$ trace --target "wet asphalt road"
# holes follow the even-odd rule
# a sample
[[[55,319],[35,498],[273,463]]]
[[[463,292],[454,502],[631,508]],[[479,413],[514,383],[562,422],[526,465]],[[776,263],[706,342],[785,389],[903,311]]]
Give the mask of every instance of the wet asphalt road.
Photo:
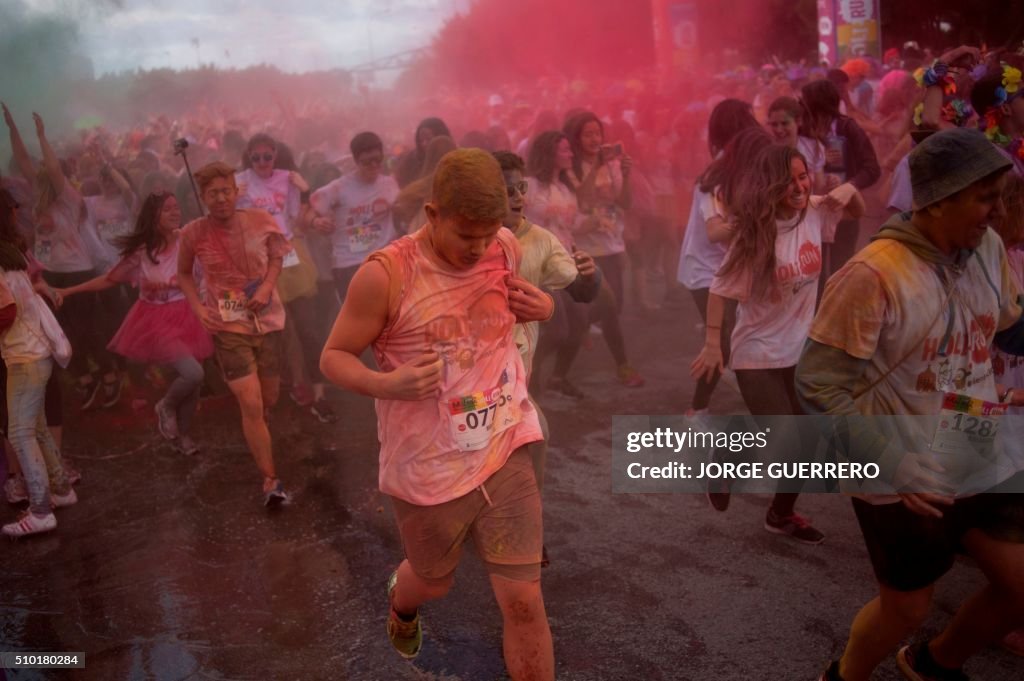
[[[406,680],[489,681],[505,678],[501,656],[500,617],[481,565],[469,551],[449,597],[424,609],[426,644],[416,663],[405,663],[390,648],[384,632],[385,580],[402,555],[387,500],[376,491],[376,422],[370,400],[337,392],[332,397],[343,419],[338,425],[323,425],[288,402],[278,406],[272,421],[279,472],[295,495],[295,505],[269,516],[260,505],[259,478],[243,444],[235,406],[225,397],[206,399],[197,422],[203,454],[187,460],[159,441],[149,406],[135,413],[127,397],[119,411],[70,416],[65,450],[83,471],[79,505],[61,511],[55,534],[0,544],[0,645],[4,650],[85,651],[88,668],[72,672],[7,671],[7,679],[193,680]],[[804,495],[797,507],[828,535],[825,544],[811,548],[768,533],[761,527],[768,497],[737,497],[727,514],[713,512],[701,496],[611,494],[611,414],[676,414],[688,405],[692,387],[685,370],[702,337],[693,305],[686,299],[654,316],[625,318],[630,355],[649,383],[637,391],[618,387],[600,336],[582,353],[573,374],[588,397],[579,401],[545,394],[541,400],[552,429],[545,497],[545,537],[553,561],[542,582],[555,642],[558,678],[567,681],[750,680],[810,681],[841,651],[854,612],[874,594],[872,574],[848,500],[838,496]],[[962,562],[941,582],[926,633],[935,633],[981,578],[975,567]],[[1024,661],[992,648],[968,664],[973,680],[1006,681],[1024,678]],[[736,389],[723,383],[711,406],[719,413],[743,409]],[[881,681],[901,679],[891,658],[875,677]],[[5,522],[15,516],[12,509],[0,511]]]

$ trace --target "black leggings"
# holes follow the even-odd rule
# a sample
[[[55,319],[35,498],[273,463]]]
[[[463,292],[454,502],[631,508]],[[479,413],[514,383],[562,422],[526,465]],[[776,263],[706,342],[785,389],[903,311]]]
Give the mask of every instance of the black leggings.
[[[752,415],[789,415],[798,416],[804,413],[799,403],[795,388],[795,366],[781,368],[736,370],[737,382],[745,404]],[[798,493],[776,492],[770,507],[778,517],[793,515]],[[794,481],[785,481],[787,487],[792,487]]]

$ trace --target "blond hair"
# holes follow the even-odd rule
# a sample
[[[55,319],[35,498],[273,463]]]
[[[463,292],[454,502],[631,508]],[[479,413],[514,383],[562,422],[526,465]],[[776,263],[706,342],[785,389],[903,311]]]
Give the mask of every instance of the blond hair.
[[[232,166],[220,161],[215,161],[204,166],[194,173],[194,177],[198,185],[201,196],[212,181],[218,178],[228,178],[234,183],[235,170]]]
[[[447,216],[457,215],[473,222],[500,222],[508,212],[507,191],[499,163],[491,154],[480,149],[465,148],[452,151],[443,156],[437,167],[434,177],[432,199],[440,214]]]

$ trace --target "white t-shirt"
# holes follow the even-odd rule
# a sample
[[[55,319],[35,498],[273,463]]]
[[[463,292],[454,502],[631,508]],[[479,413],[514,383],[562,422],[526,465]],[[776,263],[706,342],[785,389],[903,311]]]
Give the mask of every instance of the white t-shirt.
[[[139,289],[139,299],[154,304],[164,304],[181,300],[185,297],[179,286],[177,270],[179,247],[180,242],[176,240],[170,247],[157,254],[155,264],[150,258],[143,247],[122,259],[107,274],[107,278],[116,282],[129,284]],[[194,276],[198,282],[198,259],[194,268]]]
[[[300,191],[291,181],[290,172],[286,170],[274,170],[271,176],[266,179],[260,178],[253,169],[247,169],[235,175],[236,182],[240,187],[244,184],[246,189],[245,193],[240,195],[237,202],[237,208],[255,208],[264,210],[272,215],[283,233],[290,241],[293,236],[292,224],[300,212]]]
[[[753,283],[749,272],[732,274],[726,278],[715,276],[710,288],[712,293],[739,301],[736,324],[731,339],[732,350],[730,365],[732,369],[762,369],[791,367],[797,364],[814,317],[817,287],[822,267],[821,245],[823,232],[834,230],[842,215],[839,211],[827,211],[814,196],[802,221],[779,222],[775,245],[776,267],[776,292],[756,299],[751,296]]]
[[[710,288],[714,276],[722,264],[728,248],[727,243],[713,243],[708,239],[707,220],[717,216],[721,217],[721,211],[711,193],[702,192],[697,185],[694,189],[690,214],[683,242],[677,276],[677,280],[687,288],[691,290]]]
[[[83,237],[84,214],[82,197],[69,182],[65,181],[64,189],[55,202],[41,214],[36,216],[36,236],[34,248],[34,255],[47,271],[67,273],[74,272],[85,272],[93,270],[93,261]]]
[[[624,232],[625,226],[623,210],[618,206],[617,201],[621,193],[624,181],[619,160],[613,160],[598,169],[594,186],[595,204],[591,211],[591,216],[597,218],[600,223],[600,228],[584,233],[576,233],[575,242],[580,249],[594,256],[604,256],[613,255],[625,252]],[[590,172],[591,166],[584,161],[582,168],[584,178]]]
[[[525,217],[533,223],[543,225],[550,232],[556,236],[565,249],[571,251],[573,244],[573,231],[578,222],[579,214],[577,199],[570,189],[559,180],[545,185],[535,178],[527,178],[528,188],[524,210]]]
[[[803,155],[807,162],[809,173],[813,176],[824,172],[825,160],[825,151],[821,143],[814,139],[802,136],[798,136],[796,149]]]
[[[91,196],[84,199],[86,207],[86,235],[93,258],[93,264],[96,270],[105,270],[117,263],[120,257],[119,249],[116,244],[117,240],[132,233],[134,228],[132,208],[120,194],[112,197],[100,196]]]
[[[335,269],[352,267],[361,264],[368,254],[383,247],[395,237],[392,212],[392,206],[399,192],[398,186],[392,177],[380,175],[374,183],[365,183],[353,172],[335,180],[313,193],[310,199],[311,204],[319,215],[332,217],[335,227],[332,237],[333,265]]]
[[[36,301],[37,295],[26,271],[8,271],[0,270],[0,308],[14,303],[17,308],[17,315],[12,325],[0,334],[0,351],[7,366],[29,363],[47,358],[52,354],[41,326],[37,305],[46,305],[40,301]]]
[[[911,211],[912,207],[912,189],[909,165],[909,154],[901,159],[894,170],[891,182],[891,192],[888,200],[887,207],[901,213]]]

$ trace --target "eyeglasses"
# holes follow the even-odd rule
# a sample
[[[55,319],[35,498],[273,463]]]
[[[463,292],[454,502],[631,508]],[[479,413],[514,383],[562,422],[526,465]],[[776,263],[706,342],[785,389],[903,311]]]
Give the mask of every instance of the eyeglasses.
[[[383,164],[383,157],[379,155],[367,157],[365,156],[357,160],[357,164],[361,167],[370,167],[379,166]]]
[[[275,155],[270,153],[264,153],[262,154],[252,154],[250,157],[251,162],[255,164],[261,161],[266,162],[271,162],[275,159]]]
[[[525,181],[521,181],[513,184],[507,185],[506,186],[509,199],[513,197],[516,191],[521,195],[525,195],[528,190],[528,183]]]

